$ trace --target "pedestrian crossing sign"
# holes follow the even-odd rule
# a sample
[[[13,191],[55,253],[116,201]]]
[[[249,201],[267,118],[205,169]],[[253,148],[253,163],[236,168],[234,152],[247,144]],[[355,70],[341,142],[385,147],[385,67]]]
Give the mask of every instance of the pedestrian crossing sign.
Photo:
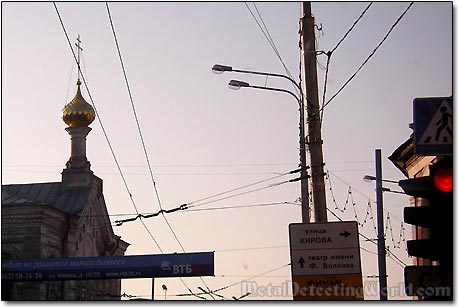
[[[416,155],[453,155],[453,101],[452,97],[433,97],[431,98],[415,98],[413,102],[414,116],[414,150]]]

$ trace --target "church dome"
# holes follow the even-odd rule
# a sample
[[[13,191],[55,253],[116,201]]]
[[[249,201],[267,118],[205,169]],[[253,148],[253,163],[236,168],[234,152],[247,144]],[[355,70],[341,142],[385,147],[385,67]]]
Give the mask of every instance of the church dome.
[[[83,127],[87,126],[93,122],[95,118],[95,113],[93,107],[88,103],[85,100],[81,94],[80,87],[81,83],[78,79],[77,86],[77,91],[73,99],[63,107],[62,112],[62,118],[65,123],[70,127]]]

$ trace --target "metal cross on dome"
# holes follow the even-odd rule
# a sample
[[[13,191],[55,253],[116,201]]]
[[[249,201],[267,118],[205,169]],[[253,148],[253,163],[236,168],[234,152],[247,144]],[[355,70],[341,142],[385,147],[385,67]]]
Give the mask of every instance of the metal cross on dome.
[[[77,43],[75,43],[75,45],[77,48],[77,57],[78,73],[78,82],[80,82],[80,51],[83,51],[82,47],[80,46],[81,42],[79,33],[77,39]]]

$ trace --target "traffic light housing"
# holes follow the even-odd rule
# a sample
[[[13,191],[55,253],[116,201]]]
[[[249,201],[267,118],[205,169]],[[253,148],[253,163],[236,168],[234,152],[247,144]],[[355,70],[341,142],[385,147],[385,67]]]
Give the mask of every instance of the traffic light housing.
[[[407,195],[428,200],[428,205],[409,207],[404,207],[404,222],[413,225],[429,229],[429,238],[411,240],[407,242],[408,255],[439,262],[439,266],[409,266],[405,268],[405,282],[407,295],[414,295],[436,299],[452,299],[453,244],[453,163],[451,158],[444,158],[430,166],[430,175],[417,178],[413,178],[399,181],[399,185]],[[435,276],[426,283],[424,276]],[[441,290],[439,294],[437,289],[448,287],[449,292]],[[425,288],[434,287],[429,293],[425,293]]]

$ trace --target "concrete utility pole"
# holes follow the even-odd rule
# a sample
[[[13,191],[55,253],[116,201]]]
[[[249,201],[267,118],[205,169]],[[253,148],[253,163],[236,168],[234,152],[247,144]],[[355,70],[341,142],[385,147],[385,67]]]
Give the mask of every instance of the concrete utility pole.
[[[321,131],[321,124],[319,108],[318,89],[316,65],[316,54],[314,24],[314,18],[311,13],[311,2],[302,2],[302,6],[303,16],[300,20],[301,52],[301,61],[304,68],[307,107],[308,140],[310,155],[310,160],[312,192],[315,222],[327,222],[327,216],[326,197],[324,181],[323,161]]]

